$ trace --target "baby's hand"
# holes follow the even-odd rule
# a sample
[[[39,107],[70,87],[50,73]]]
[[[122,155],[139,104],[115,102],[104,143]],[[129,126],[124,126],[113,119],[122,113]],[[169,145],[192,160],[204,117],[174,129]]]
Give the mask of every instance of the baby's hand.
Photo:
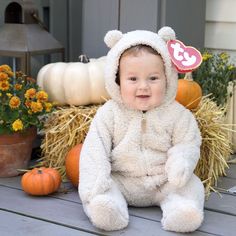
[[[165,171],[166,171],[169,183],[179,188],[183,187],[188,181],[190,178],[192,174],[192,172],[189,167],[188,163],[183,157],[181,154],[182,153],[179,153],[174,156],[173,157],[174,153],[169,152],[168,154],[169,156],[165,166]]]

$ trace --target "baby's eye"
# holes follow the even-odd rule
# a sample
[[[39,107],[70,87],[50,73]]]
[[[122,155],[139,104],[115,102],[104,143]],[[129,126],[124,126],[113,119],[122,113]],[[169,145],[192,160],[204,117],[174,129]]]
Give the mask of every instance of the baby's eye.
[[[152,81],[153,81],[160,79],[156,76],[151,76],[150,79]]]
[[[136,77],[130,77],[129,80],[134,81],[138,80],[137,79]]]

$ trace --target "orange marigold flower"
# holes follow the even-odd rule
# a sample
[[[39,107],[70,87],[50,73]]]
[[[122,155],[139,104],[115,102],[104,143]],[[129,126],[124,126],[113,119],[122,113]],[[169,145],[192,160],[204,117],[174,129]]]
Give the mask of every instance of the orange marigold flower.
[[[0,81],[0,90],[5,91],[7,91],[9,89],[10,85],[8,81]]]
[[[8,71],[5,73],[7,73],[9,77],[13,77],[14,73],[12,71]]]
[[[11,71],[11,68],[7,65],[1,65],[0,68],[0,72],[3,71]]]
[[[4,73],[5,72],[0,72],[0,81],[6,81],[8,78],[8,74]]]
[[[31,107],[31,101],[30,100],[26,100],[25,105],[28,109],[29,108]]]
[[[21,102],[19,98],[20,97],[14,96],[12,97],[11,98],[9,102],[9,106],[13,109],[15,109],[19,107],[21,103]]]
[[[45,103],[44,104],[46,112],[50,112],[52,108],[53,104],[52,106],[52,103],[47,102]]]
[[[48,94],[44,91],[40,91],[36,93],[36,99],[41,102],[49,100],[48,99]]]
[[[31,102],[31,106],[30,107],[33,113],[41,112],[43,110],[43,106],[42,103],[38,102]]]
[[[14,87],[16,90],[21,90],[22,86],[21,84],[15,84]]]
[[[21,120],[19,119],[16,120],[12,123],[12,127],[14,131],[22,130],[23,128],[23,124]]]
[[[31,88],[27,90],[25,94],[25,98],[27,99],[31,99],[35,97],[36,93],[36,89],[32,88]]]

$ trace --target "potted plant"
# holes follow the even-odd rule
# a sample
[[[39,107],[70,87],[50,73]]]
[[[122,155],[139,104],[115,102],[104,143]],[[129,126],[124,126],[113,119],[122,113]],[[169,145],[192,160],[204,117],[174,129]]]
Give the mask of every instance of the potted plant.
[[[234,129],[235,131],[236,118],[234,114],[236,114],[236,85],[235,87],[236,81],[236,66],[230,62],[230,57],[226,52],[215,53],[215,54],[209,51],[205,51],[202,53],[203,61],[201,65],[195,72],[194,70],[193,76],[194,80],[200,84],[204,95],[212,94],[211,96],[218,106],[224,106],[226,110],[226,118],[225,120],[227,124],[232,125],[229,129]],[[229,137],[233,145],[234,152],[236,152],[236,132],[229,132]]]
[[[45,114],[49,114],[52,110],[53,106],[52,103],[48,102],[48,97],[47,93],[39,88],[34,79],[27,76],[21,72],[13,73],[12,69],[7,65],[1,65],[0,68],[0,177],[5,177],[14,176],[19,173],[16,169],[23,169],[27,167],[31,154],[33,142],[37,134],[37,129],[41,129],[43,125]]]

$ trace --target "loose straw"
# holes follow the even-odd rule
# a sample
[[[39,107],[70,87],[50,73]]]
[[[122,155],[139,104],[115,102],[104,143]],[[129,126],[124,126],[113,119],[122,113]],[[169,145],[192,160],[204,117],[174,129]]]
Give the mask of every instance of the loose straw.
[[[56,111],[52,113],[52,114],[45,124],[44,131],[44,138],[41,145],[42,152],[42,156],[39,160],[39,163],[35,166],[40,166],[53,167],[58,169],[64,180],[66,176],[65,171],[65,158],[69,150],[74,146],[79,143],[83,142],[87,133],[91,122],[96,112],[100,105],[93,105],[91,106],[82,106],[74,107],[76,106],[64,107],[58,107]]]
[[[201,153],[201,157],[195,170],[196,175],[200,177],[205,187],[205,191],[207,196],[209,196],[211,190],[215,191],[214,188],[217,184],[217,181],[220,176],[226,175],[226,169],[229,168],[227,161],[229,160],[232,153],[233,152],[229,137],[229,132],[233,132],[233,130],[229,129],[230,125],[225,123],[225,108],[217,106],[215,102],[211,99],[206,96],[202,98],[201,102],[197,109],[193,112],[197,120],[202,137]]]

